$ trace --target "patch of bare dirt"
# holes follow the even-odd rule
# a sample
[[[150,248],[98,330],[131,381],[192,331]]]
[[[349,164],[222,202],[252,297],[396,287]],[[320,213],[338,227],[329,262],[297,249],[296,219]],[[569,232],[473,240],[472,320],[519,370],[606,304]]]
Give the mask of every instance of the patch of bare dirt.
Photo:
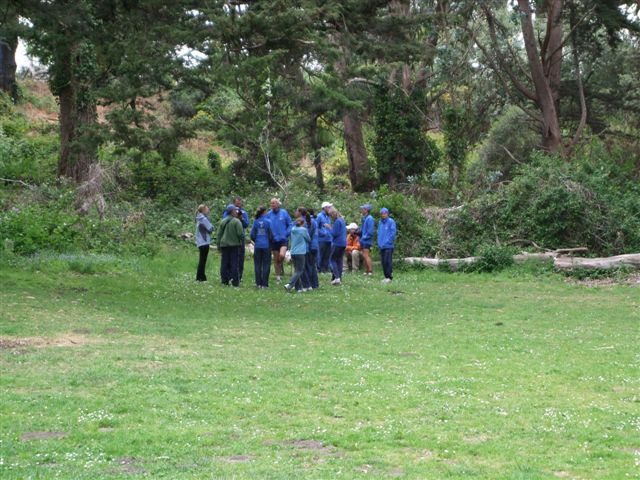
[[[640,456],[640,447],[635,448],[631,447],[632,448],[623,448],[620,450],[626,453],[631,453],[629,454]]]
[[[52,338],[46,337],[26,337],[20,338],[0,337],[0,349],[13,349],[25,347],[74,347],[88,344],[97,343],[97,340],[92,339],[81,333],[71,333]]]
[[[468,436],[464,437],[464,441],[469,444],[474,445],[480,444],[485,442],[490,438],[486,435],[482,434],[478,435],[476,435]]]
[[[122,457],[120,458],[114,459],[114,463],[116,463],[117,467],[110,470],[107,472],[114,475],[127,474],[143,474],[148,472],[139,465],[139,460],[134,457]]]
[[[230,463],[243,463],[251,461],[253,458],[253,456],[247,455],[233,455],[235,456],[224,457],[223,460]]]
[[[580,478],[575,476],[569,472],[565,471],[554,471],[553,474],[555,477],[560,478],[566,478],[577,479]]]
[[[329,446],[325,446],[322,442],[315,440],[295,440],[289,443],[296,448],[302,450],[312,451],[320,453],[325,453],[327,454],[332,453],[333,449]]]
[[[28,344],[24,341],[16,339],[14,339],[0,338],[0,350],[5,349],[15,349],[21,347],[27,346]]]
[[[640,286],[640,273],[629,275],[622,279],[616,278],[573,279],[569,278],[567,281],[573,284],[589,287],[601,287],[621,285]]]
[[[22,435],[19,439],[23,442],[34,440],[61,439],[67,436],[66,432],[54,431],[35,431],[31,432],[27,432]]]
[[[389,471],[389,476],[393,478],[401,477],[405,475],[405,471],[404,468],[400,467],[397,467]]]

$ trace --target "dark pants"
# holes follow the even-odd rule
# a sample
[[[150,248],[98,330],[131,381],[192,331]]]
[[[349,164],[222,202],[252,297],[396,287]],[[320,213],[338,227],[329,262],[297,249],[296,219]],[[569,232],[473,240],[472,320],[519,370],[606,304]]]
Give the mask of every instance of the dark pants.
[[[238,264],[238,277],[239,281],[241,281],[243,276],[245,257],[246,248],[244,240],[243,241],[239,249]]]
[[[208,244],[199,247],[199,263],[198,263],[196,279],[198,281],[207,281],[206,272],[205,274],[206,264],[210,247]]]
[[[386,278],[391,279],[393,278],[392,273],[392,266],[393,248],[388,249],[384,249],[380,250],[381,260],[384,276]]]
[[[330,259],[332,244],[329,242],[319,242],[319,252],[317,262],[318,260],[318,271],[321,273],[325,273],[330,271]]]
[[[343,258],[345,247],[336,247],[332,247],[330,260],[332,275],[332,280],[337,279],[341,279],[342,275],[343,267]]]
[[[305,267],[305,256],[307,256],[303,254],[301,255],[291,255],[291,259],[294,266],[294,273],[288,283],[290,289],[295,287],[298,289],[296,286],[304,273]]]
[[[270,248],[256,248],[254,251],[254,258],[255,280],[256,286],[268,287],[269,276],[271,263],[271,252]]]
[[[313,250],[307,253],[305,266],[307,278],[309,283],[306,288],[318,288],[319,286],[317,266],[317,258],[318,250]]]
[[[220,274],[222,283],[226,285],[231,282],[233,286],[239,286],[239,274],[238,270],[239,264],[239,254],[240,246],[234,246],[232,247],[221,247],[221,261]]]

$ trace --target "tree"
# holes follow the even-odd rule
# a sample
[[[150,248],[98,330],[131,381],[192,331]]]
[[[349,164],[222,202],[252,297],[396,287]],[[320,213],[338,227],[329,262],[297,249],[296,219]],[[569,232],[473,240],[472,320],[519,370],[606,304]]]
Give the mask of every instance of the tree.
[[[18,44],[18,33],[19,27],[17,12],[8,3],[0,7],[0,91],[4,92],[10,96],[15,103],[18,99],[18,88],[16,80],[16,70],[17,66],[15,57]]]
[[[620,8],[633,2],[609,0],[602,2],[591,0],[546,0],[537,2],[518,0],[514,12],[517,16],[525,58],[521,58],[520,51],[513,47],[519,42],[508,26],[510,15],[505,1],[483,2],[480,7],[486,20],[491,48],[486,45],[478,33],[474,31],[474,38],[486,61],[508,89],[509,84],[514,87],[520,104],[526,108],[528,101],[537,107],[543,149],[552,152],[568,153],[566,149],[576,143],[588,118],[587,108],[588,102],[582,79],[583,62],[581,56],[586,45],[598,43],[599,32],[604,31],[612,45],[621,30],[640,31],[639,26],[624,15]],[[562,90],[563,76],[570,75],[576,90],[581,119],[574,131],[573,139],[567,146],[563,142]],[[572,58],[572,70],[563,68],[565,51],[569,44]]]
[[[51,91],[59,98],[61,144],[58,173],[79,182],[86,180],[91,166],[96,160],[99,146],[108,139],[124,144],[139,146],[142,138],[148,139],[145,145],[162,151],[166,146],[164,137],[149,141],[149,137],[158,137],[158,129],[151,129],[152,118],[138,100],[169,90],[173,85],[172,74],[179,71],[181,62],[176,55],[176,49],[181,40],[181,25],[188,17],[190,3],[176,0],[167,3],[154,0],[123,1],[117,0],[52,0],[45,3],[34,0],[14,1],[17,14],[30,20],[32,27],[23,33],[33,52],[47,66]],[[99,103],[109,107],[110,125],[98,122],[97,107]],[[164,130],[175,134],[173,127]]]
[[[410,96],[400,89],[389,90],[386,84],[381,84],[377,89],[376,101],[374,107],[375,129],[374,149],[380,181],[387,184],[393,189],[410,177],[417,177],[425,173],[429,174],[434,170],[440,159],[440,153],[434,141],[428,138],[422,130],[422,115],[415,107],[415,103],[418,99],[419,90],[415,90]]]

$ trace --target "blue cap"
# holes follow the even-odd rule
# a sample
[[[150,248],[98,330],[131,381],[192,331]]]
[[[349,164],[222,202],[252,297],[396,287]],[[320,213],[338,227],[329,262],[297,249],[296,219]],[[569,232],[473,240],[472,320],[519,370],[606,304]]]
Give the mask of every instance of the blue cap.
[[[235,210],[239,210],[239,208],[233,204],[229,204],[228,206],[227,204],[226,210],[229,214],[230,213]]]
[[[370,212],[372,210],[372,206],[369,204],[365,204],[360,207],[361,209],[365,209]]]
[[[381,207],[380,214],[387,213],[388,215],[389,211],[387,208],[383,207],[382,209]]]

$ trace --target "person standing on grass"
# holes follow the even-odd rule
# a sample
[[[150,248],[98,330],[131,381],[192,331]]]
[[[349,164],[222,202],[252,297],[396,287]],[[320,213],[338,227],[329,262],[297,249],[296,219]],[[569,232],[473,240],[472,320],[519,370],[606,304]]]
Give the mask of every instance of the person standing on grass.
[[[301,290],[304,291],[311,290],[311,279],[309,273],[309,268],[311,245],[313,233],[313,226],[310,214],[305,207],[298,207],[295,214],[297,218],[302,218],[304,222],[303,226],[306,228],[310,238],[308,242],[307,242],[305,258],[305,267],[304,272],[299,282],[301,285]],[[296,285],[297,290],[300,285]]]
[[[360,207],[362,216],[362,223],[360,241],[364,266],[364,275],[372,276],[372,267],[371,250],[373,243],[375,224],[374,220],[370,213],[372,208],[370,204],[365,204]]]
[[[321,205],[321,210],[317,217],[319,252],[317,259],[318,272],[322,273],[326,273],[330,271],[330,259],[332,243],[331,226],[331,220],[328,212],[334,206],[329,202],[324,201]]]
[[[359,270],[361,253],[361,246],[359,241],[358,226],[356,223],[352,223],[347,226],[347,242],[344,257],[344,266],[343,268],[350,272],[356,272]]]
[[[226,208],[227,216],[222,219],[218,228],[217,239],[217,246],[221,253],[221,261],[220,274],[222,284],[227,285],[230,283],[235,287],[239,287],[239,257],[241,245],[244,241],[244,231],[240,219],[240,210],[235,205],[231,204]]]
[[[270,202],[271,209],[267,214],[267,219],[270,223],[272,234],[272,239],[271,248],[273,255],[274,268],[276,276],[276,282],[280,282],[284,273],[283,263],[286,255],[289,237],[291,233],[292,225],[291,217],[285,209],[281,208],[281,201],[277,198],[272,198]]]
[[[239,219],[241,222],[243,229],[243,241],[240,248],[239,253],[238,260],[239,264],[238,268],[239,274],[239,279],[241,282],[243,274],[245,258],[246,248],[244,238],[245,230],[249,225],[249,217],[247,212],[242,209],[243,201],[241,197],[237,196],[232,199],[232,204],[238,208],[240,212]],[[223,218],[229,215],[226,208],[223,213]]]
[[[391,282],[393,278],[392,271],[393,253],[397,230],[395,221],[389,217],[389,210],[383,207],[380,211],[381,219],[378,225],[378,245],[380,252],[382,265],[384,276],[383,283],[387,283]]]
[[[294,272],[290,280],[284,287],[290,293],[294,288],[298,291],[303,291],[298,286],[305,270],[305,259],[307,251],[307,246],[311,239],[310,238],[307,230],[304,226],[305,221],[303,217],[299,217],[291,231],[291,257],[294,268]]]
[[[333,207],[328,211],[333,224],[331,231],[332,237],[332,247],[330,261],[332,272],[332,285],[340,285],[341,281],[343,266],[343,257],[346,245],[346,235],[347,237],[345,221],[340,213]]]
[[[199,261],[197,271],[196,280],[202,282],[207,281],[206,272],[206,264],[210,247],[211,239],[211,234],[213,230],[213,226],[208,217],[210,210],[205,204],[200,204],[197,209],[195,220],[196,225],[195,230],[195,238],[196,244],[199,250]]]
[[[319,285],[317,265],[317,259],[319,250],[318,233],[318,222],[314,215],[314,212],[311,208],[306,211],[309,213],[310,221],[309,233],[311,238],[310,250],[307,255],[307,259],[305,266],[309,280],[311,289],[318,289]]]
[[[267,211],[266,207],[261,206],[256,210],[255,219],[250,232],[250,237],[254,243],[254,259],[255,283],[257,288],[268,288],[268,284],[271,262],[271,242],[272,236],[270,224],[266,217]]]

